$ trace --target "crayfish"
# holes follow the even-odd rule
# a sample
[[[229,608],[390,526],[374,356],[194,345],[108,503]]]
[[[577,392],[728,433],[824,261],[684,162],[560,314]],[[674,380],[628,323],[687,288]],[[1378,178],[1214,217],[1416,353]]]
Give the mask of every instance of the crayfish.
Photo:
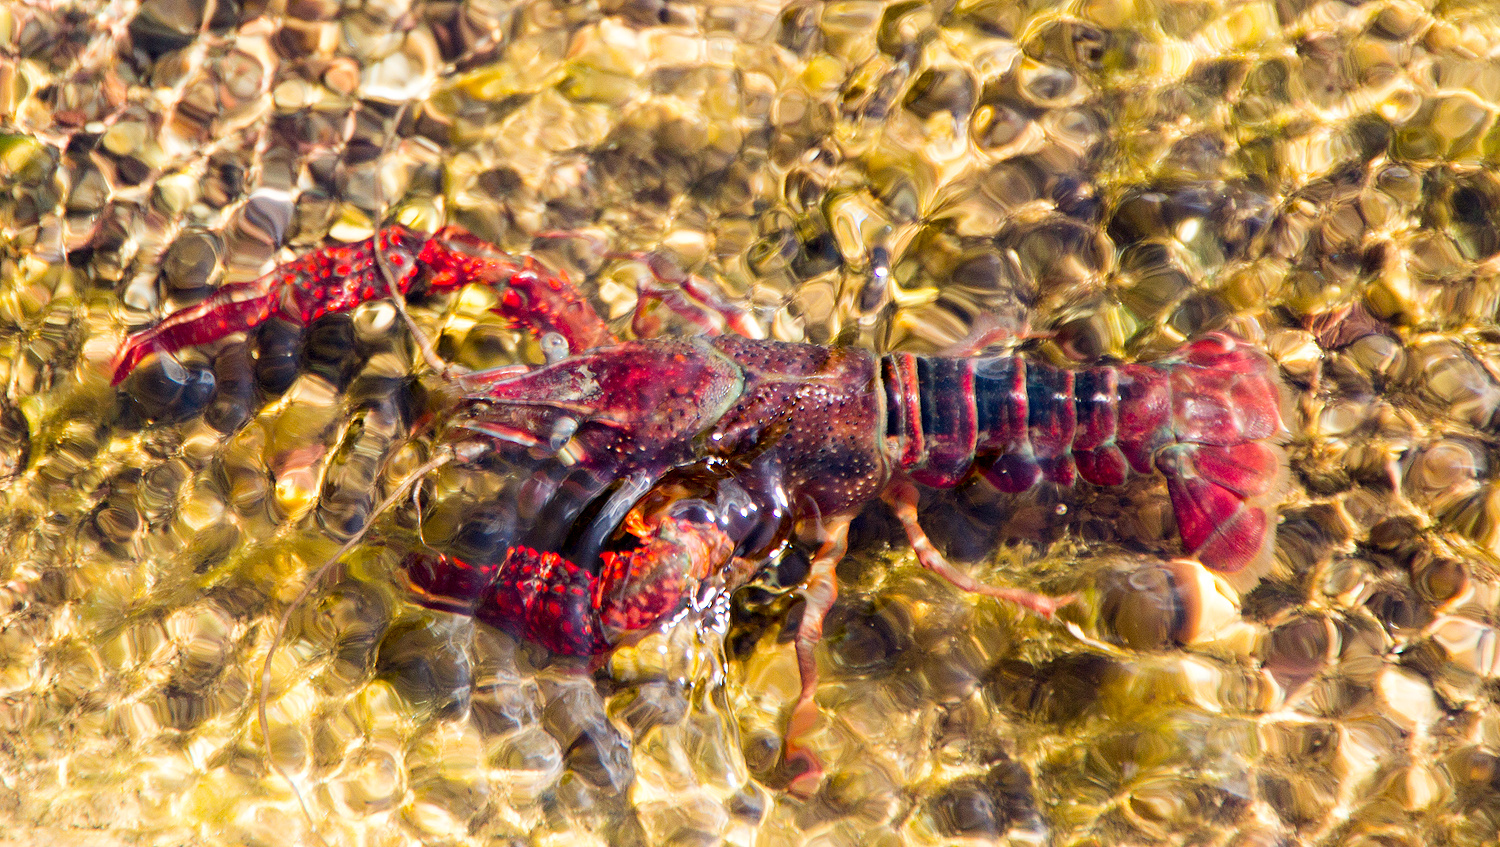
[[[412,587],[423,603],[465,613],[558,653],[592,657],[655,625],[705,583],[733,589],[756,566],[795,543],[810,545],[811,570],[800,588],[807,604],[795,639],[802,689],[789,721],[784,757],[806,766],[792,788],[804,791],[817,784],[820,766],[800,741],[816,717],[814,648],[837,592],[835,566],[845,554],[851,518],[877,498],[893,508],[921,564],[963,589],[1005,599],[1049,616],[1070,599],[981,584],[948,564],[918,523],[918,486],[954,487],[979,475],[1004,492],[1023,492],[1039,482],[1119,485],[1133,472],[1164,476],[1185,553],[1221,574],[1252,579],[1268,559],[1276,519],[1268,505],[1283,472],[1277,385],[1269,358],[1246,343],[1220,332],[1198,337],[1159,361],[1068,369],[1019,353],[930,356],[754,339],[735,332],[621,341],[563,276],[501,250],[454,226],[430,236],[396,224],[358,245],[326,247],[254,281],[224,286],[208,299],[129,337],[113,363],[116,384],[148,355],[213,341],[277,317],[299,324],[379,298],[412,295],[478,283],[497,287],[501,316],[551,342],[547,365],[513,366],[452,376],[461,398],[442,435],[464,457],[511,452],[545,460],[528,496],[545,505],[547,523],[480,559],[430,549],[412,552],[405,563]]]

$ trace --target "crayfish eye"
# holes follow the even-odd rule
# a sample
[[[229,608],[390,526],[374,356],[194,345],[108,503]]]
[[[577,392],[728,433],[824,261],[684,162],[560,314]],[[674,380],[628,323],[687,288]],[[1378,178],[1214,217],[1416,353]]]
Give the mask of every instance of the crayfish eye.
[[[575,418],[564,416],[555,421],[548,440],[548,447],[552,454],[560,452],[568,443],[577,432],[580,422]]]
[[[570,352],[568,344],[564,336],[557,332],[547,332],[537,340],[547,365],[553,365],[567,358]]]

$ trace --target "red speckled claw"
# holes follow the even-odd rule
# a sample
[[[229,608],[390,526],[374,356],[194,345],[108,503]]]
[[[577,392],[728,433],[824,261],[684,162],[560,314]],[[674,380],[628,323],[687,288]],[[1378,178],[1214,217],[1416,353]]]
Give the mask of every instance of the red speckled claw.
[[[274,316],[302,325],[330,313],[347,311],[363,303],[391,295],[391,284],[403,295],[410,289],[418,269],[418,254],[427,242],[427,236],[397,224],[380,231],[375,237],[355,244],[328,246],[282,266],[254,281],[224,285],[199,305],[172,314],[154,326],[129,336],[111,365],[111,383],[117,385],[152,351],[170,353],[188,346],[212,342],[232,334],[253,329]]]
[[[527,547],[514,547],[496,564],[476,565],[451,555],[423,552],[409,554],[404,565],[411,587],[424,606],[462,614],[470,614],[517,638],[531,641],[559,654],[587,657],[607,651],[610,645],[604,639],[592,601],[596,576],[552,552],[540,552]]]
[[[256,327],[267,320],[275,310],[274,281],[270,275],[250,282],[222,286],[208,299],[196,306],[174,313],[148,329],[132,334],[117,353],[111,365],[111,385],[118,385],[152,352],[173,352],[194,345],[214,341],[236,332]]]
[[[475,617],[519,638],[538,644],[555,653],[586,657],[605,652],[610,646],[603,633],[593,601],[597,580],[594,574],[552,552],[540,552],[524,547],[510,548],[500,565],[488,593],[481,598]]]
[[[500,563],[473,563],[455,556],[424,551],[409,553],[403,564],[409,586],[423,606],[459,614],[473,615],[480,599],[485,593],[501,567]]]
[[[685,516],[696,501],[678,501],[666,510],[644,517],[637,508],[626,519],[624,529],[639,539],[640,545],[626,552],[608,551],[601,555],[602,571],[597,575],[554,552],[545,552],[526,547],[511,547],[497,564],[475,564],[451,555],[423,552],[410,554],[404,564],[408,579],[420,602],[432,608],[472,615],[520,639],[531,641],[559,654],[588,657],[605,652],[622,639],[648,628],[680,605],[683,597],[710,573],[716,572],[728,562],[734,545],[715,523]]]
[[[155,326],[129,336],[111,367],[112,384],[119,384],[151,351],[173,352],[188,346],[212,342],[237,332],[251,330],[273,317],[304,325],[326,314],[348,311],[366,302],[409,292],[420,280],[428,291],[446,290],[470,284],[490,285],[503,292],[496,311],[516,325],[539,335],[550,332],[561,334],[572,353],[613,344],[616,338],[564,275],[551,272],[529,258],[519,260],[457,227],[447,227],[430,236],[400,225],[392,225],[368,240],[348,245],[330,245],[284,265],[253,281],[223,286],[201,304],[170,315]]]
[[[660,513],[645,519],[633,510],[624,523],[626,530],[643,540],[640,547],[625,553],[605,552],[601,557],[604,563],[594,598],[604,630],[615,638],[650,627],[665,615],[678,608],[684,595],[710,574],[716,572],[728,562],[734,545],[715,523]],[[693,501],[678,501],[673,507],[681,507]]]

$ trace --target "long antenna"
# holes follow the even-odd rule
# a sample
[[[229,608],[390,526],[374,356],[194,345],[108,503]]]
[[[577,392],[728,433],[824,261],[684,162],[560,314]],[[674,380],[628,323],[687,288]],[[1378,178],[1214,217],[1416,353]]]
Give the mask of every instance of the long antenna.
[[[291,776],[277,761],[272,750],[267,712],[273,659],[279,645],[284,637],[292,615],[307,599],[338,562],[364,539],[373,525],[375,518],[396,504],[412,486],[432,471],[454,459],[456,455],[451,448],[443,447],[438,454],[413,471],[379,504],[363,527],[348,540],[320,567],[309,577],[301,590],[286,608],[279,619],[262,665],[258,701],[258,724],[263,738],[267,759],[273,770],[287,782],[309,822],[312,831],[320,843],[327,844],[318,831],[317,824],[301,791]]]

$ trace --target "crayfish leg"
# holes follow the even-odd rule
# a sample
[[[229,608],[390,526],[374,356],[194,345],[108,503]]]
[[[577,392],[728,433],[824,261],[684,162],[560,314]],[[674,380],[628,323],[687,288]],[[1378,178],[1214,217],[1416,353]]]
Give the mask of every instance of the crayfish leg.
[[[632,320],[632,330],[638,338],[660,337],[666,334],[666,322],[651,309],[652,303],[659,304],[700,333],[711,336],[721,335],[726,329],[748,338],[763,339],[766,334],[748,313],[729,302],[701,277],[676,272],[675,276],[663,270],[665,263],[658,258],[630,256],[644,263],[652,275],[652,279],[640,282],[637,287],[638,301]]]
[[[788,792],[804,799],[811,796],[822,779],[823,767],[816,755],[804,742],[804,738],[812,729],[819,717],[815,698],[818,676],[814,649],[822,637],[824,619],[837,598],[836,566],[846,553],[850,517],[829,519],[821,528],[825,539],[811,562],[809,574],[801,589],[805,604],[795,643],[801,686],[799,697],[792,710],[784,740],[784,763],[789,766],[798,763],[804,767],[787,786]]]
[[[614,344],[618,341],[587,300],[564,273],[550,270],[529,257],[520,260],[458,226],[448,226],[438,231],[424,246],[419,260],[430,272],[430,287],[451,288],[469,284],[489,285],[499,292],[499,303],[493,310],[514,325],[538,337],[555,332],[564,339],[570,352],[574,353]]]
[[[702,277],[686,272],[660,253],[639,251],[619,251],[609,249],[607,239],[594,232],[579,230],[551,230],[535,233],[536,239],[580,240],[600,258],[637,263],[644,268],[650,279],[639,280],[636,285],[638,298],[632,319],[632,331],[637,339],[665,337],[669,320],[653,312],[652,305],[657,303],[690,327],[690,334],[719,335],[726,329],[749,338],[764,339],[766,334],[745,310],[732,304],[710,283]]]
[[[1006,600],[1050,619],[1061,608],[1073,602],[1078,596],[1073,594],[1057,597],[1019,589],[990,586],[977,580],[951,565],[936,548],[919,523],[917,510],[919,496],[915,485],[907,481],[895,481],[887,488],[885,499],[903,526],[914,551],[923,567],[941,577],[960,590]]]
[[[1034,332],[1023,322],[1019,327],[1001,323],[1001,319],[988,312],[983,312],[975,318],[973,326],[967,335],[942,351],[944,357],[964,358],[979,356],[989,347],[999,345],[1013,347],[1020,342],[1031,339],[1051,337],[1052,333]]]

